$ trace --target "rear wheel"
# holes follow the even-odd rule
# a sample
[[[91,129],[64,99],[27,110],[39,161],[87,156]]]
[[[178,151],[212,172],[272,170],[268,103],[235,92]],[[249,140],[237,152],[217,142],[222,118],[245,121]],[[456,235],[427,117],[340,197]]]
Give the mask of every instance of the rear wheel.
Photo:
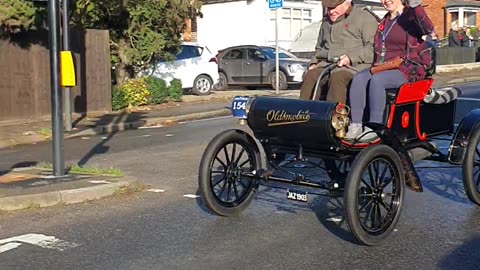
[[[258,183],[253,177],[245,175],[259,169],[260,161],[260,155],[256,148],[249,139],[247,134],[237,130],[227,130],[216,136],[208,145],[202,157],[199,172],[199,183],[200,193],[207,207],[216,214],[223,216],[228,216],[235,215],[249,206],[258,188]]]
[[[203,74],[198,76],[195,78],[194,83],[192,90],[193,93],[197,95],[209,95],[211,92],[213,85],[212,79],[208,76]]]
[[[228,86],[228,80],[226,74],[223,72],[219,72],[219,82],[214,86],[215,90],[222,91],[227,90]]]
[[[464,188],[467,195],[470,200],[475,204],[480,205],[480,152],[479,148],[480,140],[480,128],[476,128],[468,139],[468,143],[465,156],[462,167],[462,172]]]
[[[360,242],[367,245],[378,245],[385,241],[393,231],[398,221],[403,204],[404,194],[404,177],[400,158],[396,152],[390,147],[385,145],[375,145],[362,150],[357,156],[347,177],[344,195],[344,202],[346,210],[347,221],[351,231]]]

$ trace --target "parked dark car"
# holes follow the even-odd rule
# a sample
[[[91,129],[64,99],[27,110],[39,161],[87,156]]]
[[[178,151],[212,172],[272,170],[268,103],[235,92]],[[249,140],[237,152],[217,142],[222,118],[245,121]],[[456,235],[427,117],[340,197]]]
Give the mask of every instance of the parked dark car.
[[[227,89],[229,85],[241,85],[249,87],[261,85],[271,85],[274,90],[276,86],[275,59],[276,51],[275,47],[265,46],[246,45],[231,47],[221,50],[217,55],[219,70],[219,82],[216,86],[216,90],[223,90]],[[279,89],[283,90],[288,88],[288,84],[300,84],[303,80],[303,76],[308,67],[309,59],[305,59],[299,58],[285,50],[279,49]]]

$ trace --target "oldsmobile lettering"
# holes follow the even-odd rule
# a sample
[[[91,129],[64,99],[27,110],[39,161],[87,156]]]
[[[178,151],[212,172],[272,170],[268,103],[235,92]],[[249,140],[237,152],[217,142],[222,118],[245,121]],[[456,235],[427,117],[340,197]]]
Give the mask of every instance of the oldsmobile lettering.
[[[266,117],[267,121],[270,122],[267,126],[274,126],[285,125],[302,123],[307,122],[310,120],[310,115],[308,109],[307,111],[303,111],[301,110],[296,113],[298,114],[289,114],[284,110],[271,110],[267,112]]]

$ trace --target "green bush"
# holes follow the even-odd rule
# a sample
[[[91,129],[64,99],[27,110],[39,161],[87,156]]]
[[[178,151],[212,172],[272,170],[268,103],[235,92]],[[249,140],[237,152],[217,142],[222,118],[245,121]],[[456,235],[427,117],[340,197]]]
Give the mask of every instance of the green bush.
[[[126,107],[127,107],[127,103],[125,95],[123,91],[118,87],[113,87],[112,92],[112,110],[115,111],[120,110]]]
[[[169,99],[173,101],[180,101],[183,94],[183,92],[181,80],[177,79],[173,79],[170,83],[170,84],[167,90]]]
[[[146,77],[145,80],[148,89],[150,93],[149,104],[158,104],[163,103],[167,101],[167,97],[168,95],[166,83],[164,80],[153,77]]]
[[[169,101],[180,101],[183,94],[183,91],[181,81],[178,79],[173,79],[168,87],[165,81],[161,79],[153,77],[143,77],[129,80],[120,86],[117,86],[112,89],[112,110],[117,111],[127,107],[154,104],[160,104]]]
[[[150,96],[150,92],[147,88],[146,82],[144,78],[135,78],[128,81],[121,85],[121,90],[125,96],[126,102],[128,107],[144,105],[148,104]]]

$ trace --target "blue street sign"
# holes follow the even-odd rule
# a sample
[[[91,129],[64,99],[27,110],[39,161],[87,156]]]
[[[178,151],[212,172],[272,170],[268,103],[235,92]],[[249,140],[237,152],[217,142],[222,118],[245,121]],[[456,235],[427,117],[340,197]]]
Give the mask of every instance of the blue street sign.
[[[273,9],[282,8],[283,6],[283,0],[268,0],[269,8],[269,9]]]

